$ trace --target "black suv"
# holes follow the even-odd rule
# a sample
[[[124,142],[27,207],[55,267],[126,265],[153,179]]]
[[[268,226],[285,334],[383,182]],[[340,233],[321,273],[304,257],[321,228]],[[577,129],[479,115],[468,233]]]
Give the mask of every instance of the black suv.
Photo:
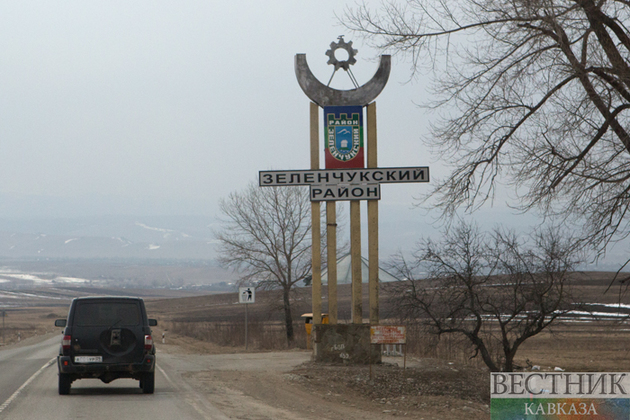
[[[144,393],[150,394],[154,392],[155,350],[150,327],[158,325],[156,320],[147,318],[144,302],[141,298],[131,297],[84,297],[74,299],[71,304],[67,319],[57,319],[54,326],[65,328],[58,358],[59,381],[58,386],[59,394],[69,394],[72,382],[78,379],[89,378],[96,378],[108,383],[119,378],[132,378],[140,381],[140,387]]]

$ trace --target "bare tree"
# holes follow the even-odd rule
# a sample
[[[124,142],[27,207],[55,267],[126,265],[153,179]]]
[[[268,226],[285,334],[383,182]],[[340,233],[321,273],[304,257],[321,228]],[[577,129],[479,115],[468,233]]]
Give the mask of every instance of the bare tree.
[[[347,10],[341,21],[348,28],[365,37],[380,49],[412,58],[413,72],[434,72],[434,100],[425,106],[444,111],[433,127],[433,136],[426,142],[454,166],[450,175],[438,183],[433,192],[445,216],[452,216],[460,207],[471,211],[494,197],[498,180],[512,184],[517,195],[516,206],[524,210],[535,208],[552,217],[573,217],[584,226],[583,240],[602,252],[610,241],[627,237],[630,233],[630,154],[629,118],[630,106],[630,34],[626,25],[630,17],[630,3],[626,0],[408,0],[386,3],[376,12],[364,4]]]
[[[474,357],[479,355],[491,371],[512,371],[514,358],[520,346],[528,339],[544,330],[560,317],[577,308],[570,286],[570,274],[579,262],[579,254],[572,239],[555,228],[533,234],[529,247],[520,243],[513,233],[497,230],[491,235],[480,233],[476,227],[462,223],[445,233],[443,241],[438,243],[428,240],[422,241],[412,260],[408,262],[399,254],[394,264],[399,274],[407,276],[420,266],[427,270],[428,279],[402,282],[393,291],[399,313],[404,318],[421,322],[435,335],[454,334],[465,337],[475,349]]]
[[[221,221],[222,229],[214,234],[220,242],[220,263],[225,266],[236,269],[240,275],[239,284],[250,284],[262,289],[281,289],[287,340],[292,341],[294,336],[291,306],[291,292],[297,283],[305,279],[311,272],[311,214],[308,193],[301,187],[275,187],[261,188],[251,183],[243,192],[230,194],[228,198],[220,201],[220,210],[226,218]]]

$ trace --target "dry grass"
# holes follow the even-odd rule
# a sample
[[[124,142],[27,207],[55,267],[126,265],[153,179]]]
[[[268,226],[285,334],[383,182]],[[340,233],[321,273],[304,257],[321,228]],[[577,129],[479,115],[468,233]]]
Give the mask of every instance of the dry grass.
[[[520,349],[515,360],[516,366],[524,369],[537,364],[543,370],[552,370],[557,366],[569,371],[630,371],[630,325],[623,323],[615,323],[604,321],[596,321],[591,323],[559,325],[526,341]],[[479,357],[472,358],[473,352],[468,341],[460,337],[452,335],[445,335],[439,338],[427,333],[421,326],[408,326],[407,355],[419,358],[436,359],[455,362],[460,365],[479,367],[485,366]],[[244,349],[244,322],[199,322],[167,321],[162,323],[162,328],[205,342],[212,343],[218,346]],[[295,322],[295,340],[291,345],[287,345],[284,327],[282,323],[271,321],[255,321],[249,323],[249,350],[280,350],[294,347],[306,348],[306,334],[302,324]],[[490,349],[498,354],[500,349]]]
[[[552,369],[557,366],[567,370],[580,371],[630,371],[630,324],[623,322],[595,321],[588,323],[557,324],[551,329],[531,338],[520,348],[514,363],[524,368],[530,365],[538,365],[545,369]],[[175,333],[203,343],[211,343],[216,352],[223,348],[226,352],[243,351],[245,346],[245,305],[239,305],[236,293],[167,299],[155,298],[145,299],[149,316],[158,319],[159,325],[154,331],[157,343],[163,331],[168,331],[167,336],[174,337]],[[295,340],[291,345],[287,343],[282,314],[278,309],[280,301],[275,293],[257,292],[256,303],[248,305],[249,315],[249,350],[256,351],[306,347],[306,335],[301,314],[310,311],[309,289],[303,289],[294,301],[294,324]],[[484,367],[479,357],[471,360],[472,353],[470,344],[460,337],[452,336],[437,337],[428,333],[420,326],[408,325],[408,355],[455,362],[473,367]],[[8,311],[5,320],[5,343],[16,342],[19,333],[22,339],[54,330],[54,319],[66,317],[67,307],[16,308]],[[579,273],[579,290],[589,302],[610,303],[619,302],[619,295],[614,291],[603,294],[612,277],[611,273]],[[350,310],[350,287],[340,286],[338,295],[341,322],[348,322],[344,314]],[[381,296],[381,317],[392,316],[393,303],[387,297],[387,285],[383,285]],[[364,313],[369,306],[365,288]],[[400,324],[396,319],[390,319],[381,323]],[[630,294],[625,293],[622,298],[630,302]],[[326,287],[322,293],[326,297]]]
[[[0,345],[9,345],[33,336],[42,335],[59,329],[54,327],[54,320],[60,318],[65,318],[67,313],[67,308],[50,307],[14,309],[7,311],[3,323],[0,315]]]
[[[225,347],[245,347],[245,322],[202,322],[168,321],[164,323],[164,328],[192,338]],[[278,322],[270,321],[260,321],[256,320],[248,322],[248,348],[254,350],[282,350],[290,348],[306,348],[306,333],[302,325],[295,325],[294,332],[294,341],[288,344],[284,325]]]
[[[628,324],[608,321],[596,321],[588,323],[557,324],[551,329],[531,338],[520,348],[515,361],[516,365],[526,369],[530,365],[538,365],[545,369],[552,369],[557,366],[567,370],[581,371],[622,370],[630,369],[630,337]],[[148,301],[146,306],[157,314],[163,328],[203,341],[226,347],[244,349],[244,305],[239,305],[236,294],[225,294],[190,298]],[[422,326],[408,325],[408,338],[407,351],[410,356],[451,361],[474,367],[485,367],[480,357],[472,358],[473,352],[468,341],[461,337],[450,335],[439,337],[429,334]],[[281,313],[277,311],[277,296],[260,291],[257,295],[257,303],[249,305],[249,348],[256,350],[275,350],[288,348]],[[604,293],[612,278],[612,273],[575,273],[578,291],[587,302],[610,303],[620,303],[620,296],[615,289]],[[310,312],[310,301],[303,293],[294,303],[294,321],[295,341],[291,346],[306,348],[306,337],[303,322],[298,316],[303,312]],[[351,295],[349,286],[340,286],[338,295],[340,323],[348,322]],[[388,299],[386,283],[382,288],[381,299],[381,317],[392,317],[394,302]],[[369,307],[366,288],[364,288],[364,313]],[[383,324],[400,324],[398,320],[392,318],[383,320]],[[324,286],[324,311],[326,311],[326,290]],[[491,349],[494,354],[500,354],[500,348]],[[630,300],[626,293],[621,299]]]
[[[515,359],[515,366],[524,370],[536,365],[543,370],[553,370],[556,366],[569,371],[630,371],[630,326],[628,322],[593,321],[589,323],[571,324],[560,324],[529,339],[521,346]],[[445,335],[439,338],[426,332],[421,326],[409,326],[408,331],[407,353],[416,357],[437,359],[456,362],[460,364],[478,367],[485,367],[480,357],[471,358],[474,353],[469,342],[464,338],[452,335]],[[500,354],[500,348],[489,348],[496,355]]]

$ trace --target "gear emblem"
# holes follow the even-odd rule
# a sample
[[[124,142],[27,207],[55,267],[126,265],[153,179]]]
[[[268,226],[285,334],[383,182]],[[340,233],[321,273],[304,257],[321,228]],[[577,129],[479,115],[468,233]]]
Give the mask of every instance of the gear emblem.
[[[338,37],[339,42],[332,42],[330,45],[330,49],[325,53],[329,58],[327,64],[334,65],[336,72],[339,68],[343,68],[346,71],[348,71],[350,65],[354,65],[356,63],[356,59],[354,57],[358,52],[358,50],[352,48],[352,41],[346,42],[344,41],[343,36]],[[335,52],[339,49],[344,49],[348,54],[348,59],[339,61],[335,56]]]

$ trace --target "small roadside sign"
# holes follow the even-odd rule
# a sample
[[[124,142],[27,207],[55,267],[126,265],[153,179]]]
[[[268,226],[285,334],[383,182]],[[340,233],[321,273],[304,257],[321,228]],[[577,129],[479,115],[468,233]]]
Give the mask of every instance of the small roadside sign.
[[[248,306],[247,304],[255,302],[255,287],[239,287],[239,304],[246,304],[245,309],[245,349],[248,350]]]
[[[239,303],[254,303],[255,301],[255,288],[253,287],[239,287]]]
[[[406,344],[406,326],[370,326],[370,334],[371,344]]]

